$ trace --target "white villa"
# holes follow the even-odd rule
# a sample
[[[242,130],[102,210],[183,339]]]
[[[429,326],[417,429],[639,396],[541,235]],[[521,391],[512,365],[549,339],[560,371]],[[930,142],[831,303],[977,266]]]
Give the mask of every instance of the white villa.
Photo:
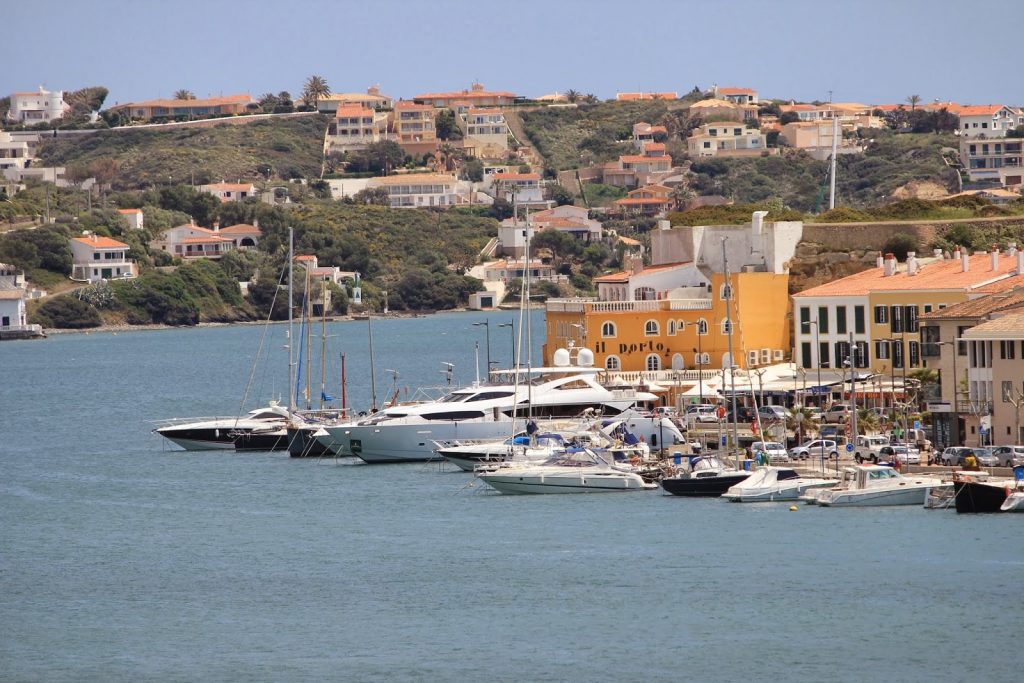
[[[12,122],[28,124],[37,124],[62,118],[65,112],[71,108],[65,103],[62,91],[48,91],[40,86],[36,92],[15,92],[10,97],[10,106],[7,117]]]
[[[135,278],[138,274],[138,266],[127,257],[129,245],[113,239],[86,232],[82,236],[71,239],[73,263],[71,279],[77,281],[97,282],[101,280]]]

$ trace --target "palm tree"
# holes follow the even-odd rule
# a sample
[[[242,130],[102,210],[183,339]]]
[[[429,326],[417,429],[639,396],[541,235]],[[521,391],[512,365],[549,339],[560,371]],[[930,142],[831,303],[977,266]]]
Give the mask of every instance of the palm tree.
[[[857,420],[858,432],[868,433],[878,431],[880,424],[879,416],[877,412],[867,408],[863,408],[858,410]]]
[[[568,89],[565,94],[567,102],[572,103],[576,103],[580,98],[580,92],[573,89]]]
[[[921,100],[919,95],[914,94],[907,97],[906,100],[911,106],[912,113],[915,110],[916,106]]]
[[[174,100],[191,100],[196,99],[195,95],[190,90],[184,89],[178,89],[174,94]]]
[[[789,415],[786,419],[786,424],[787,430],[790,430],[797,434],[798,443],[802,443],[805,439],[806,433],[818,430],[818,425],[811,417],[810,411],[802,407],[794,407]]]
[[[312,75],[305,81],[302,97],[305,102],[316,109],[320,99],[327,97],[331,94],[331,89],[323,77],[316,75]]]

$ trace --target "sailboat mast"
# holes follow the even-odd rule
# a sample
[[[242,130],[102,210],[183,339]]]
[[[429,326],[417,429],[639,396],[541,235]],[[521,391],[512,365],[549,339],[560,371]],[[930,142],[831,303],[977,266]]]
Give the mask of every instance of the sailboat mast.
[[[730,368],[732,421],[733,425],[733,448],[738,449],[738,420],[735,385],[735,371],[737,367],[733,349],[733,331],[734,327],[732,299],[733,294],[726,250],[727,237],[723,236],[721,239],[723,259],[723,265],[725,284],[726,318],[728,322],[728,349]],[[737,467],[738,465],[738,455],[736,455]],[[738,454],[738,450],[734,452]]]
[[[289,227],[288,272],[288,332],[289,368],[288,386],[289,398],[289,412],[295,412],[295,407],[294,386],[295,382],[293,323],[293,263],[294,259],[293,248],[293,228]]]
[[[311,369],[312,365],[311,344],[311,305],[312,305],[310,293],[311,279],[308,262],[306,266],[305,291],[304,295],[305,299],[304,313],[305,315],[304,327],[306,331],[306,385],[305,389],[306,409],[309,410],[312,408],[311,401]]]
[[[832,132],[832,143],[830,167],[830,188],[829,209],[835,209],[836,181],[838,134],[838,119],[833,111],[832,113],[832,121],[833,125]]]
[[[371,396],[372,400],[371,411],[376,413],[377,409],[377,401],[375,377],[375,368],[372,333],[372,320],[368,317],[369,354],[371,378]]]
[[[326,394],[326,318],[327,290],[325,281],[321,279],[321,308],[322,312],[321,321],[321,379],[320,406],[321,412],[324,408],[324,398]]]

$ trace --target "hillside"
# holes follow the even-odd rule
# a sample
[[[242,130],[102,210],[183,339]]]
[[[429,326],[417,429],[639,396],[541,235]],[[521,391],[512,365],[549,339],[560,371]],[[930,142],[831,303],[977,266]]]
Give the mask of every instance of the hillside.
[[[44,140],[39,152],[42,164],[64,166],[87,165],[100,158],[112,159],[119,166],[114,185],[125,190],[179,183],[200,183],[268,175],[281,178],[303,177],[316,178],[320,176],[324,133],[328,119],[324,115],[251,122],[244,125],[218,125],[210,127],[151,129],[124,128],[101,131],[87,136]]]

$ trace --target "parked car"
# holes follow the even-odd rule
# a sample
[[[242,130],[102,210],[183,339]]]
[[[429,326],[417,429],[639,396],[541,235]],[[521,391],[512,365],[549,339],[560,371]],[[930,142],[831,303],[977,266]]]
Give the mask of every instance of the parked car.
[[[839,453],[837,443],[835,440],[818,439],[803,445],[792,448],[789,452],[790,457],[794,459],[800,459],[821,458],[822,456],[830,458],[838,458]]]
[[[699,404],[688,407],[686,413],[686,420],[704,423],[713,423],[718,422],[718,418],[716,412],[717,407],[710,404]]]
[[[999,464],[999,460],[994,454],[992,448],[974,448],[973,451],[978,463],[982,467],[997,467]]]
[[[1009,467],[1014,467],[1020,465],[1024,465],[1024,446],[1016,445],[1009,445],[1005,446],[1000,446],[993,449],[993,455],[998,459],[998,466]]]
[[[940,464],[948,466],[962,466],[964,457],[971,452],[971,449],[966,447],[947,447],[942,453],[938,460]]]
[[[839,423],[845,423],[849,418],[851,410],[850,406],[845,404],[832,404],[825,413],[825,422],[834,424]]]
[[[822,438],[830,438],[837,439],[845,433],[842,426],[833,424],[831,425],[826,424],[820,427],[819,433]]]
[[[730,423],[734,422],[745,423],[749,423],[756,420],[756,416],[755,411],[751,408],[743,406],[737,406],[738,421],[735,419],[731,410],[727,413],[725,420]]]
[[[854,458],[856,462],[860,463],[865,461],[876,462],[879,460],[879,454],[882,448],[890,446],[890,442],[887,436],[875,435],[873,436],[858,436],[856,440],[856,445]]]
[[[886,462],[898,462],[902,465],[913,464],[920,464],[920,452],[914,446],[900,445],[887,445],[879,448],[878,460]]]
[[[815,421],[820,422],[824,419],[824,411],[820,408],[815,406],[812,406],[804,408],[811,420]]]
[[[785,407],[777,405],[764,405],[759,408],[758,412],[762,421],[766,420],[777,421],[784,421],[792,415]]]
[[[776,442],[765,442],[757,441],[752,444],[751,451],[755,456],[759,453],[763,453],[769,457],[771,463],[786,462],[790,460],[789,455],[783,444]]]

